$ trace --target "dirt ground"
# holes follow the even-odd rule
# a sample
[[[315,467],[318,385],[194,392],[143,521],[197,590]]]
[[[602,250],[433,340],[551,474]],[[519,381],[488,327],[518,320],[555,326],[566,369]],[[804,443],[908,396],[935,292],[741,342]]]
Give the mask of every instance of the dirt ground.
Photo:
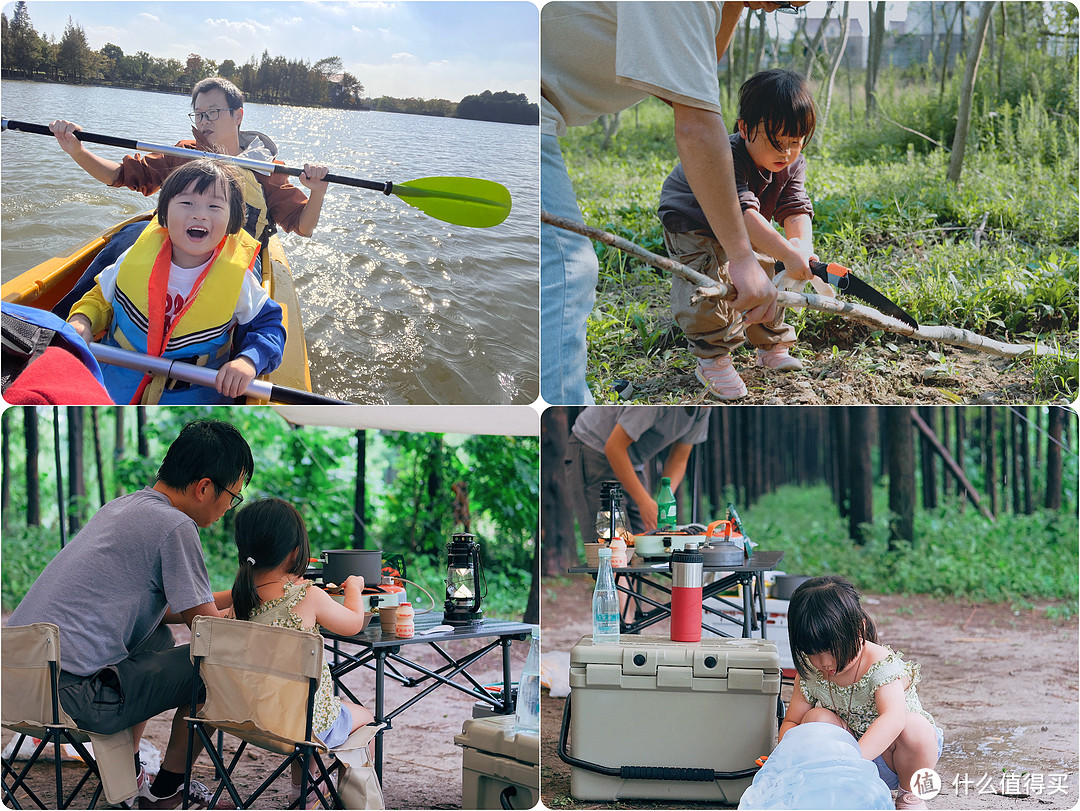
[[[943,782],[941,793],[929,803],[932,809],[1067,809],[1076,807],[1080,796],[1078,657],[1080,642],[1077,618],[1055,621],[1047,619],[1044,604],[1024,611],[1005,605],[942,601],[925,596],[863,595],[864,603],[877,624],[881,641],[921,664],[923,680],[918,689],[923,704],[944,731],[944,751],[936,767]],[[590,633],[591,578],[582,576],[547,580],[542,605],[545,653],[570,650],[584,634]],[[559,759],[556,748],[565,699],[551,698],[546,690],[542,692],[541,726],[542,796],[548,808],[662,808],[671,806],[647,801],[622,801],[611,804],[575,801],[570,795],[570,767]],[[791,685],[785,682],[780,696],[789,701]],[[660,625],[648,630],[652,634],[667,634],[667,627]],[[706,807],[692,803],[678,803],[679,807]]]
[[[1042,402],[1050,399],[1068,403],[1069,397],[1052,398],[1039,387],[1030,361],[1017,361],[951,346],[896,340],[879,345],[855,341],[859,327],[851,327],[852,335],[836,337],[843,350],[835,355],[830,347],[820,351],[802,343],[793,352],[807,367],[800,372],[780,373],[755,366],[750,354],[741,351],[734,356],[736,367],[749,392],[738,404],[769,405],[792,404],[822,405],[875,404],[966,404],[983,405]],[[633,379],[633,403],[715,402],[696,379],[688,350],[682,350],[688,362],[677,367],[667,362],[657,368],[655,358],[639,379]]]
[[[462,749],[454,744],[454,736],[461,733],[463,721],[471,717],[475,700],[456,690],[442,686],[394,719],[393,728],[384,734],[384,764],[383,789],[387,809],[458,809],[462,803]],[[237,769],[239,791],[252,790],[271,772],[278,761],[270,753],[249,749]],[[482,683],[502,683],[501,656],[496,648],[469,670]],[[370,671],[360,670],[346,676],[345,683],[363,703],[372,706],[374,697],[374,674]],[[281,809],[287,806],[288,775],[283,775],[256,803],[255,808]],[[163,753],[168,740],[171,714],[156,717],[149,722],[145,737]],[[419,688],[407,688],[387,678],[386,708],[396,707],[416,694]],[[51,767],[36,768],[31,785],[51,797]],[[528,642],[514,642],[511,647],[513,674],[519,674],[528,651]],[[208,758],[202,756],[197,763],[195,777],[212,786],[213,773]],[[435,651],[423,645],[424,653],[416,657],[423,665],[435,668],[445,663]],[[454,656],[477,648],[477,642],[447,643],[446,650]],[[181,626],[174,631],[179,644],[188,642],[186,627]],[[7,744],[11,734],[5,730],[2,744]],[[414,646],[408,650],[410,657],[422,646]]]

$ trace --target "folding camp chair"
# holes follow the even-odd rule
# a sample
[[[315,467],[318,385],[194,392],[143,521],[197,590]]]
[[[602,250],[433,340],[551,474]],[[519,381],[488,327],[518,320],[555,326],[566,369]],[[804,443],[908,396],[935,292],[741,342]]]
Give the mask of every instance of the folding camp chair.
[[[59,703],[58,686],[60,654],[59,628],[55,624],[37,623],[29,625],[2,628],[1,686],[2,726],[20,734],[9,759],[3,759],[3,799],[14,808],[22,808],[14,794],[21,789],[38,808],[68,808],[92,776],[99,780],[87,808],[95,807],[103,791],[108,802],[118,805],[136,794],[133,738],[130,730],[104,736],[81,730]],[[55,764],[55,801],[47,806],[25,782],[32,768],[42,757],[48,758],[50,743]],[[86,767],[75,787],[65,796],[61,751],[65,743],[72,747]],[[40,739],[27,761],[20,769],[16,765],[19,753],[30,737]],[[85,746],[90,741],[95,749],[93,757]]]
[[[236,620],[198,616],[192,624],[191,655],[195,670],[191,713],[187,720],[190,731],[185,781],[190,785],[194,735],[198,735],[221,778],[210,805],[214,805],[225,789],[238,809],[247,808],[295,761],[301,764],[300,798],[296,807],[305,808],[308,796],[316,797],[326,807],[346,807],[323,758],[329,749],[312,734],[314,700],[322,671],[323,639],[317,634]],[[239,795],[232,774],[247,744],[286,756],[285,760],[245,799]],[[229,764],[213,746],[210,735],[213,729],[224,731],[242,741]],[[365,747],[377,729],[358,730],[335,752]],[[205,703],[198,709],[198,698],[203,684],[206,689]],[[315,779],[310,781],[309,768],[313,762],[316,770]]]

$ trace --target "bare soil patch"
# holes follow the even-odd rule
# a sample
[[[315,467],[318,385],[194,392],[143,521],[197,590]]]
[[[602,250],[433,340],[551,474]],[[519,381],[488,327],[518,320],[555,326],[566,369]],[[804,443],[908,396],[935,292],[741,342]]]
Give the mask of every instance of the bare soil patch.
[[[856,343],[841,351],[798,345],[792,354],[801,359],[806,367],[803,371],[781,373],[755,366],[753,356],[744,350],[734,354],[735,365],[749,392],[738,404],[768,405],[791,404],[822,405],[880,404],[1004,404],[1042,402],[1047,399],[1029,361],[1012,360],[945,345],[898,343]],[[633,403],[715,402],[694,376],[694,361],[684,349],[686,357],[677,361],[670,356],[664,361],[651,360],[643,377],[630,379],[634,386]]]
[[[457,690],[442,686],[394,719],[393,727],[384,734],[384,764],[383,789],[387,809],[461,809],[462,795],[462,749],[454,744],[454,736],[461,733],[463,721],[472,717],[474,699]],[[237,783],[241,793],[250,792],[271,773],[280,759],[272,754],[249,747],[237,768]],[[345,683],[363,703],[372,706],[374,699],[374,673],[362,669],[347,675]],[[469,670],[482,684],[502,682],[501,657],[496,649]],[[255,808],[278,809],[287,807],[288,774],[278,778],[273,787],[256,802]],[[148,723],[145,737],[163,753],[168,740],[171,718],[171,713],[157,716]],[[421,689],[405,687],[388,678],[386,704],[388,710],[405,702]],[[35,767],[31,787],[51,798],[53,794],[51,765]],[[434,669],[446,663],[435,651],[425,646],[411,646],[409,656]],[[519,674],[529,649],[527,643],[514,643],[511,647],[513,673]],[[196,763],[195,778],[213,787],[213,771],[205,754]],[[477,643],[447,642],[444,648],[453,656],[475,649]],[[173,627],[178,644],[186,644],[189,638],[185,626]],[[226,737],[226,751],[232,753],[237,741]],[[5,730],[2,741],[5,746],[13,734]],[[82,806],[77,803],[72,807],[84,807],[90,796],[84,793]]]
[[[922,665],[920,698],[944,732],[944,752],[936,767],[943,780],[942,793],[929,804],[934,809],[1073,809],[1080,800],[1080,756],[1078,742],[1080,703],[1078,657],[1080,642],[1077,618],[1058,621],[1047,619],[1045,604],[1022,610],[1008,605],[943,601],[923,595],[862,595],[884,642]],[[545,651],[569,651],[582,635],[590,633],[591,578],[580,576],[546,580],[542,605]],[[570,767],[560,760],[556,750],[565,699],[553,699],[543,690],[541,716],[542,797],[548,808],[665,808],[667,804],[627,801],[611,804],[575,801],[570,795]],[[791,685],[785,683],[781,694],[786,703],[790,698]],[[661,624],[649,632],[663,635],[669,630]],[[1008,775],[1028,775],[1015,786]]]

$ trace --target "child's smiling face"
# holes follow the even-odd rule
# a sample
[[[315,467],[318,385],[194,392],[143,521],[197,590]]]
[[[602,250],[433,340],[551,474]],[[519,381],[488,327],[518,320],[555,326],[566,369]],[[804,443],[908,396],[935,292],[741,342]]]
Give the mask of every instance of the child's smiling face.
[[[214,182],[204,192],[196,192],[194,180],[189,186],[170,200],[167,209],[168,230],[172,246],[173,262],[181,267],[196,267],[206,262],[226,235],[229,221],[229,204],[223,184]]]
[[[779,149],[771,143],[764,125],[760,124],[750,132],[743,122],[739,121],[739,131],[745,141],[747,149],[756,166],[761,170],[774,173],[780,171],[793,163],[799,156],[804,145],[804,138],[782,135],[776,138]]]

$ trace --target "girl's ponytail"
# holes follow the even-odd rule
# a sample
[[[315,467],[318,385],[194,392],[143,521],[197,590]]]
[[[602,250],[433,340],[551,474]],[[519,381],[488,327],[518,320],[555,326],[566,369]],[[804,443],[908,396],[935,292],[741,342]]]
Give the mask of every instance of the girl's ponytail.
[[[241,552],[240,566],[232,588],[233,612],[237,619],[248,620],[252,612],[260,604],[254,576],[255,560],[251,555],[246,556]]]
[[[292,556],[291,574],[302,575],[306,570],[310,553],[310,544],[302,517],[294,507],[283,500],[270,498],[250,502],[237,512],[234,524],[234,535],[239,561],[239,568],[232,590],[234,615],[239,619],[247,620],[261,602],[255,582],[257,571],[261,574],[273,571]]]

